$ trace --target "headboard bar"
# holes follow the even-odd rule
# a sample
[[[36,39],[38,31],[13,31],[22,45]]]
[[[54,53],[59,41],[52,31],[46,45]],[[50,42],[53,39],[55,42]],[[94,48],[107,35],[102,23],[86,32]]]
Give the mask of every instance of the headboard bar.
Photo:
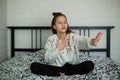
[[[42,49],[41,44],[42,44],[41,39],[42,41],[41,37],[42,39],[42,32],[40,31],[45,30],[49,30],[52,28],[49,26],[9,26],[6,28],[10,29],[11,33],[11,57],[14,57],[15,55],[15,51],[27,51],[34,52],[38,50]],[[70,26],[71,29],[75,30],[79,30],[79,34],[81,35],[83,29],[84,34],[83,32],[84,37],[85,36],[90,36],[90,31],[93,30],[100,30],[98,29],[102,30],[100,29],[106,30],[106,40],[107,38],[106,46],[107,44],[106,48],[102,48],[98,49],[99,48],[95,49],[85,50],[80,50],[84,52],[88,52],[88,56],[89,54],[89,52],[106,52],[106,57],[110,57],[110,43],[111,29],[115,27],[113,26]],[[18,30],[31,30],[31,48],[15,48],[15,31]],[[38,39],[37,38],[38,34],[37,33],[39,29],[40,35],[40,47],[37,46],[38,44],[37,45]],[[36,44],[35,42],[36,46],[35,47],[33,47],[33,40],[34,36],[33,38],[34,34],[33,36],[33,30],[35,30],[35,34],[36,38],[35,36],[36,40],[35,38],[36,42],[35,40]],[[87,35],[86,33],[87,30]]]
[[[48,29],[51,29],[51,27],[49,26],[7,26],[7,28],[14,29],[44,29],[42,30],[46,29],[44,30]],[[70,26],[71,29],[110,29],[114,28],[114,26]]]

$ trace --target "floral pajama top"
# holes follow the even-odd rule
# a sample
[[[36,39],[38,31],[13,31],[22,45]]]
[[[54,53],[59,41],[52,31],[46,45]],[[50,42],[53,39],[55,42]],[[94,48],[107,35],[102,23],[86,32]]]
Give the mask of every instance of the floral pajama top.
[[[68,44],[68,46],[63,49],[64,50],[58,51],[56,48],[57,41],[58,39],[57,34],[54,34],[49,37],[46,43],[45,48],[46,52],[45,53],[45,61],[50,65],[58,66],[62,66],[66,63],[74,64],[78,64],[79,63],[78,60],[79,62],[78,58],[79,50],[82,49],[88,49],[92,47],[91,40],[91,38],[89,37],[81,36],[75,33],[69,33],[71,34],[67,34]]]

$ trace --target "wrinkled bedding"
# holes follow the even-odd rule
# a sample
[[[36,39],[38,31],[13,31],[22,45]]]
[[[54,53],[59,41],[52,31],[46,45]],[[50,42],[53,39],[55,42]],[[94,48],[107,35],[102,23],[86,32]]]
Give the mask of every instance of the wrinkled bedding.
[[[29,68],[31,63],[34,62],[38,62],[46,64],[44,60],[44,52],[45,52],[43,48],[42,50],[29,54],[22,54],[18,56],[16,56],[0,64],[0,80],[120,80],[120,64],[117,63],[113,60],[109,58],[105,57],[85,56],[87,55],[79,55],[79,61],[82,62],[88,60],[90,60],[94,62],[95,66],[94,70],[91,72],[87,74],[81,75],[77,75],[67,76],[63,77],[65,78],[59,77],[46,76],[38,75],[31,73],[30,68]]]

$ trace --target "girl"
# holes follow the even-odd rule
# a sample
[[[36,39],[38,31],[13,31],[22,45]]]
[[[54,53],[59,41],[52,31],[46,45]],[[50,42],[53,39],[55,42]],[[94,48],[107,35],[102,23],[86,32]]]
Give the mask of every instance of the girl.
[[[61,13],[53,13],[54,18],[52,20],[51,26],[53,34],[53,35],[49,37],[46,43],[45,48],[46,52],[45,53],[45,60],[48,64],[48,65],[35,62],[32,63],[30,69],[31,67],[31,71],[35,74],[51,76],[61,76],[68,75],[80,74],[80,75],[89,73],[90,72],[94,69],[94,63],[91,61],[86,61],[81,63],[79,62],[77,54],[79,54],[79,50],[82,49],[88,49],[94,46],[96,46],[102,34],[101,32],[97,34],[96,38],[94,39],[88,38],[90,37],[85,37],[79,36],[79,35],[72,32],[68,26],[68,24],[67,19],[65,15]]]

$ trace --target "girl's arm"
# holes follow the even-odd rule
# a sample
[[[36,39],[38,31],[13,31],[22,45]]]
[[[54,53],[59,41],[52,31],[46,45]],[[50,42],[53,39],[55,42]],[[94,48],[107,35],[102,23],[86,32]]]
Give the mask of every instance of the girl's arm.
[[[84,36],[81,36],[77,35],[76,38],[77,41],[76,41],[78,45],[79,49],[89,49],[95,46],[97,46],[97,42],[98,43],[100,39],[103,34],[102,32],[99,32],[95,38],[88,37]]]
[[[49,38],[51,37],[49,37],[46,43],[45,48],[46,51],[45,56],[45,61],[50,64],[51,64],[55,61],[58,56],[60,56],[60,54],[58,50],[57,50],[53,44],[54,42]]]

